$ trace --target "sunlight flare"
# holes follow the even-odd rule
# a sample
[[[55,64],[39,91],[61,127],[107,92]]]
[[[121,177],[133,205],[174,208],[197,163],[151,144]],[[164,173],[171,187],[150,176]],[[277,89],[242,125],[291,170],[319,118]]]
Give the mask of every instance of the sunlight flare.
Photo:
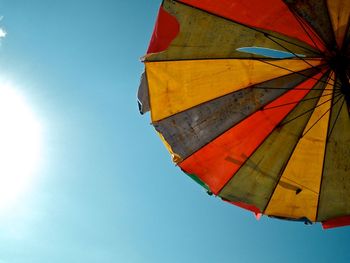
[[[34,175],[38,167],[40,159],[41,143],[41,125],[26,102],[23,96],[19,93],[14,85],[8,82],[0,81],[0,209],[7,207],[12,206],[17,199],[28,190],[33,180]]]

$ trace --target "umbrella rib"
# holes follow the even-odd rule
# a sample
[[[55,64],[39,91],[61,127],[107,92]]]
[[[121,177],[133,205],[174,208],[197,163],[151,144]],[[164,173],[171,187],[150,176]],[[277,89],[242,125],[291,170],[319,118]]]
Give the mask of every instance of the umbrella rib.
[[[326,82],[318,79],[314,77],[310,77],[305,75],[305,74],[295,71],[291,70],[287,68],[276,65],[265,60],[260,60],[261,62],[277,67],[291,72],[294,73],[304,76],[304,77],[313,79],[318,80],[326,84],[330,85],[334,87],[338,87],[340,89],[341,87],[335,84],[328,82],[328,79]],[[328,64],[326,63],[322,64],[319,66],[324,66]]]
[[[321,193],[323,183],[324,173],[325,162],[327,155],[327,146],[329,139],[330,135],[339,116],[340,111],[343,106],[345,99],[344,100],[337,115],[336,120],[333,125],[332,129],[331,129],[330,133],[328,133],[325,144],[325,147],[323,163],[322,171],[320,183],[318,195],[318,200],[316,210],[316,222],[318,219],[319,212]],[[330,119],[329,117],[327,131],[329,131],[330,124],[331,124],[332,109],[331,107]]]
[[[279,183],[286,168],[291,158],[292,157],[297,146],[302,134],[302,131],[294,146],[290,154],[282,168],[280,172],[279,177],[276,181],[275,185],[272,190],[268,200],[262,212],[264,214],[276,190]],[[306,122],[305,126],[305,128],[307,124]]]
[[[208,141],[207,141],[203,144],[200,145],[200,146],[184,156],[183,157],[182,155],[183,159],[177,163],[178,165],[187,159],[193,154],[212,142],[226,132],[235,126],[239,124],[248,118],[253,114],[259,111],[259,108],[253,111],[253,112],[246,116],[236,123],[232,124],[231,126],[215,136]],[[152,123],[152,124],[155,128],[157,124],[158,123],[166,119],[172,117],[170,116],[163,119]],[[260,108],[265,106],[270,103],[272,102],[270,100],[263,105],[262,104]],[[315,88],[317,84],[315,84],[311,90],[321,90],[316,88]],[[324,82],[321,82],[319,79],[318,83],[324,84],[322,85],[325,86]],[[284,95],[284,93],[282,94],[274,99],[274,100]],[[243,89],[249,89],[254,88],[251,86]],[[180,112],[173,115],[171,116],[182,113]],[[325,76],[323,76],[322,79],[325,79]],[[199,106],[197,105],[193,107],[192,108]],[[221,96],[222,97],[227,95],[228,94]],[[306,96],[305,94],[304,98]]]
[[[257,109],[257,110],[250,114],[246,116],[238,122],[231,126],[227,129],[213,138],[209,141],[204,144],[187,156],[182,159],[178,164],[182,163],[184,161],[188,158],[193,154],[203,148],[207,145],[214,141],[214,140],[222,135],[235,126],[238,125],[244,121],[248,118],[253,114],[259,111],[259,109]],[[325,86],[324,82],[320,80],[317,81]],[[272,101],[268,102],[264,105],[261,106],[263,107],[267,105],[267,104],[272,103],[270,102]],[[321,90],[319,89],[313,88],[309,91],[314,90]],[[278,98],[284,95],[286,93],[282,93]],[[245,89],[253,88],[251,86],[246,88]],[[153,125],[154,125],[158,122],[154,122]],[[314,85],[314,86],[315,87],[317,84]],[[305,94],[304,98],[306,96]],[[221,191],[220,189],[219,193]]]
[[[263,110],[267,110],[276,108],[285,106],[298,103],[301,102],[302,102],[315,99],[319,99],[319,98],[328,96],[333,95],[333,93],[329,93],[329,94],[318,96],[306,99],[304,99],[297,101],[286,103],[270,107],[264,108],[263,109]],[[312,89],[315,90],[322,90],[320,89]],[[299,90],[297,89],[290,89],[293,90]],[[306,90],[305,88],[304,90]]]
[[[238,122],[228,128],[219,134],[202,145],[198,148],[193,151],[189,154],[183,157],[183,159],[177,164],[179,164],[189,158],[189,156],[190,156],[204,147],[226,132],[230,129],[244,121],[248,118],[253,114],[259,111],[259,108],[252,112],[251,114],[247,115]],[[161,121],[171,117],[171,116],[170,116],[152,123],[150,123],[154,126]],[[317,84],[315,84],[311,90],[323,90],[325,89],[321,89],[315,88]],[[321,79],[316,83],[322,83],[324,87],[325,85],[325,81],[321,81]],[[242,90],[254,88],[255,87],[250,86],[243,89]],[[265,104],[260,106],[262,107],[266,106],[268,104],[272,102],[270,101]],[[274,99],[277,99],[282,96],[283,96],[284,92],[283,94]],[[180,112],[173,115],[172,116],[182,113]],[[322,79],[325,79],[325,76],[323,76]],[[197,105],[193,107],[192,108],[199,106]],[[227,95],[228,94],[221,96],[222,97]],[[325,73],[328,74],[328,73],[329,72]],[[305,94],[304,98],[306,96]],[[291,75],[293,74],[288,74]],[[206,103],[208,102],[203,102]]]
[[[260,143],[256,148],[250,155],[247,159],[242,162],[241,167],[235,172],[237,173],[248,161],[249,163],[250,158],[260,147],[269,137],[273,131],[271,131]],[[219,196],[221,192],[226,186],[230,181],[232,178],[232,177],[222,186],[223,187],[219,190],[218,194]],[[314,85],[315,88],[318,83],[321,83],[325,86],[324,82],[320,82],[322,81],[320,79],[317,84]],[[268,204],[272,196],[273,195],[271,195],[268,202],[266,203]],[[262,214],[263,212],[263,215],[266,208],[265,206],[265,209],[262,210]],[[274,131],[278,126],[278,125],[273,129]],[[304,96],[304,98],[306,97],[308,93]],[[309,91],[313,90],[315,89],[312,89]],[[288,161],[290,158],[289,156]],[[244,120],[243,118],[242,122]],[[301,136],[300,134],[299,138]],[[249,117],[248,115],[247,118]],[[279,183],[279,178],[278,181]],[[276,186],[277,188],[277,183]],[[284,171],[284,168],[283,169]]]
[[[265,207],[262,212],[264,214],[276,190],[279,183],[286,168],[290,160],[293,155],[296,148],[301,137],[302,137],[303,131],[301,131],[300,135],[299,135],[297,140],[288,158],[285,163],[280,172],[279,178],[277,179],[274,187],[270,195]],[[326,81],[327,83],[330,76],[328,76]],[[304,130],[307,125],[307,123],[306,121],[304,128]]]
[[[329,109],[319,117],[319,119],[304,133],[303,134],[301,138],[305,136],[320,120],[336,105],[340,100],[343,97],[338,95],[333,98],[338,97],[338,100],[332,104],[331,105]]]
[[[260,56],[258,55],[254,54],[246,57],[210,57],[190,58],[185,58],[165,59],[159,59],[149,60],[143,61],[147,63],[152,62],[168,62],[185,61],[210,60],[265,60],[267,59],[273,61],[277,61],[291,59],[290,57],[286,58],[275,58],[261,55],[261,57],[251,57],[254,56]],[[323,58],[317,57],[307,57],[308,60],[320,60]]]
[[[345,98],[344,98],[341,106],[338,112],[335,120],[334,123],[333,123],[327,138],[327,143],[329,139],[330,138],[336,123],[340,115],[340,113],[342,109],[342,106],[343,108],[345,102]]]
[[[314,44],[317,49],[321,51],[317,44],[316,44],[314,40],[308,31],[307,32],[306,26],[309,27],[310,27],[306,21],[302,18],[292,9],[287,5],[288,8],[296,19],[306,34],[307,34],[310,39]],[[320,40],[324,47],[329,51],[328,47],[327,46],[324,42],[322,38],[317,35],[319,34],[317,34],[312,30],[313,35],[316,36],[317,39]]]
[[[251,87],[254,89],[269,89],[284,90],[311,90],[308,88],[285,88],[269,87]],[[315,90],[327,90],[331,91],[334,89],[312,89]]]
[[[254,84],[228,93],[203,102],[186,109],[180,111],[176,113],[162,119],[156,121],[151,124],[154,124],[161,121],[171,117],[172,116],[176,115],[188,110],[199,106],[223,97],[233,93],[242,91],[250,89],[267,89],[288,90],[292,90],[289,88],[281,88],[261,87],[255,87],[269,81],[275,80],[293,75],[299,73],[297,72],[291,72],[290,70],[291,73],[285,75],[257,83]],[[325,81],[321,81],[321,79],[319,79],[313,78],[304,74],[298,74],[308,78],[316,79],[318,82],[325,83]],[[334,90],[332,89],[321,89],[311,88],[314,90]],[[305,90],[304,88],[293,88],[293,90]],[[272,101],[270,101],[264,105],[261,105],[262,108]],[[301,71],[305,72],[311,69],[307,69]],[[328,72],[323,75],[328,74],[329,70]],[[302,81],[298,83],[299,85]],[[306,90],[310,90],[311,89],[306,89]]]
[[[243,26],[251,29],[257,32],[264,34],[272,35],[263,31],[253,27],[231,19],[225,17],[208,11],[189,4],[188,3],[184,3],[180,1],[176,0],[172,0],[175,2],[183,5],[188,6],[197,10],[199,10],[206,13],[223,19],[228,21],[236,23]],[[275,36],[274,37],[278,39],[286,42],[293,45],[301,48],[308,51],[318,55],[324,55],[321,53],[306,47],[300,45],[283,39],[279,37]]]
[[[191,61],[200,61],[209,60],[207,61],[214,60],[259,60],[265,60],[268,58],[264,57],[212,57],[208,58],[183,58],[169,59],[165,59],[157,60],[159,59],[149,60],[145,60],[141,62],[147,63],[151,63],[156,62],[156,63],[167,62],[172,62]],[[320,60],[320,58],[318,57],[308,57],[308,60]],[[270,58],[270,57],[267,59],[274,61],[279,61],[282,59],[280,58]]]
[[[299,15],[291,6],[287,5],[288,8],[294,16],[298,21],[300,25],[301,25],[303,29],[309,37],[314,44],[315,44],[311,36],[304,27],[306,24],[306,26],[311,28],[314,36],[316,36],[318,40],[322,41],[321,42],[327,50],[329,53],[330,51],[330,50],[322,38],[315,32],[314,31],[313,27],[306,21],[301,17]],[[317,45],[315,46],[319,49]],[[328,17],[329,19],[329,15],[328,13]],[[329,21],[330,23],[331,25],[331,21]]]
[[[307,64],[308,65],[317,70],[320,72],[322,71],[317,67],[316,67],[310,63],[302,57],[297,54],[286,47],[282,45],[282,44],[275,40],[271,37],[267,35],[266,36],[266,37],[284,49]],[[331,78],[330,78],[333,82],[335,80]]]
[[[291,119],[284,123],[279,124],[278,127],[280,127],[286,125],[286,124],[299,118],[311,111],[312,111],[328,102],[332,100],[333,98],[330,99],[329,99],[320,104],[315,107],[313,107],[313,108],[306,111],[299,115],[294,118]],[[341,96],[341,94],[337,94],[337,95],[333,97],[337,97]]]
[[[306,29],[304,23],[306,23],[303,19],[298,16],[296,16],[294,12],[292,12],[293,14],[296,18],[298,22],[301,26],[304,31],[308,36],[310,39],[314,44],[317,49],[321,51],[320,49],[309,32]],[[327,46],[325,44],[321,38],[316,34],[313,33],[316,37],[319,41],[320,40],[324,47],[328,50]]]

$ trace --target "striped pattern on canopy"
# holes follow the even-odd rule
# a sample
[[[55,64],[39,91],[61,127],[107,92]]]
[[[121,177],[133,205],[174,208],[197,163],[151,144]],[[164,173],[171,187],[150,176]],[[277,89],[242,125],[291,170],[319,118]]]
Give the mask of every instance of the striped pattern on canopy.
[[[143,58],[145,73],[139,92],[140,109],[143,114],[150,108],[152,123],[179,167],[209,191],[226,201],[257,213],[279,218],[307,222],[323,222],[324,228],[350,224],[350,80],[350,31],[349,27],[350,1],[342,0],[263,0],[163,0],[152,38],[147,53]],[[282,55],[275,57],[267,54],[269,50]],[[242,52],[248,50],[259,50],[256,52]]]

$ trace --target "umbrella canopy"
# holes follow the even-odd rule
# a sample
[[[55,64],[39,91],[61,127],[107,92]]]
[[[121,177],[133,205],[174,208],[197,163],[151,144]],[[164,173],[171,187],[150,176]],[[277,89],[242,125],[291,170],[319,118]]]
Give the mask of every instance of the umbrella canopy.
[[[175,163],[187,174],[212,193],[231,203],[255,212],[273,217],[306,222],[322,222],[324,228],[350,224],[350,86],[349,82],[350,68],[350,0],[268,0],[264,1],[256,0],[164,0],[160,8],[153,35],[147,53],[143,58],[145,68],[138,95],[141,114],[151,110],[152,123],[171,154]]]

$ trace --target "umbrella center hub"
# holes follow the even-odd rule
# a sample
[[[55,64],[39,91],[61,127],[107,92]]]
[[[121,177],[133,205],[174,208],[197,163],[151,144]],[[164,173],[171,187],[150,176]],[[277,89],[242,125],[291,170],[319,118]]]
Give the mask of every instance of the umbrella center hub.
[[[337,77],[340,81],[340,90],[344,95],[348,105],[350,105],[350,84],[349,80],[350,68],[350,58],[346,56],[347,55],[341,53],[337,53],[330,61],[329,63],[330,67],[334,70],[337,76]],[[335,84],[335,88],[339,88],[339,84]]]

